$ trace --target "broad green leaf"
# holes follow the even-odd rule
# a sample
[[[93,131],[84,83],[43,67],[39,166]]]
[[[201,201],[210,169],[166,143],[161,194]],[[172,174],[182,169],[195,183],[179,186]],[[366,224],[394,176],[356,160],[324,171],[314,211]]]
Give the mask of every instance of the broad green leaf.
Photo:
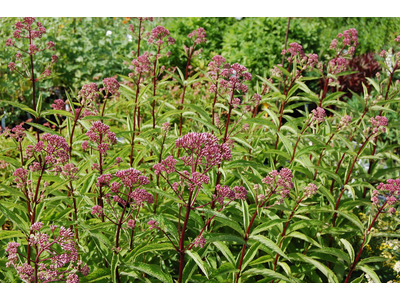
[[[25,195],[17,189],[3,184],[0,184],[0,188],[1,188],[10,193],[11,196],[16,196],[20,197],[24,199],[26,199]]]
[[[9,210],[4,206],[0,203],[0,212],[8,219],[17,225],[17,227],[21,230],[26,234],[29,234],[30,230],[29,229],[30,225],[28,225],[26,221],[22,219],[22,217]]]
[[[126,256],[125,260],[126,262],[133,261],[140,255],[147,252],[154,251],[160,251],[175,250],[174,246],[170,243],[156,243],[152,244],[149,244],[144,246],[140,245],[134,249]]]
[[[341,259],[343,259],[349,266],[351,263],[350,256],[341,250],[340,249],[330,248],[324,248],[320,249],[313,249],[308,252],[312,253],[314,252],[319,253],[323,253],[335,256]]]
[[[256,242],[248,249],[243,259],[242,268],[241,270],[245,270],[245,269],[247,266],[253,259],[257,253],[258,249],[259,248],[261,244],[258,242]]]
[[[232,253],[228,247],[222,242],[218,241],[213,242],[213,243],[224,256],[228,261],[230,263],[233,265],[237,264],[236,263]]]
[[[125,267],[140,271],[149,275],[165,283],[173,283],[173,281],[171,275],[164,272],[161,269],[158,265],[142,263],[143,262],[135,262],[128,265],[124,265],[124,268]]]
[[[313,239],[306,235],[300,232],[296,231],[292,231],[291,233],[286,236],[289,237],[294,237],[305,241],[319,248],[322,248],[322,246],[317,242]]]
[[[216,270],[210,275],[210,278],[213,278],[219,276],[224,275],[225,279],[226,277],[225,273],[235,273],[239,271],[239,269],[236,269],[233,264],[229,263],[224,263]]]
[[[288,255],[291,259],[308,263],[313,265],[325,275],[330,283],[338,283],[338,280],[336,276],[332,270],[331,270],[326,266],[318,261],[308,257],[307,256],[300,253],[292,253]]]
[[[260,235],[250,235],[250,239],[257,241],[264,245],[268,248],[277,253],[281,256],[285,258],[290,261],[289,257],[271,240],[264,236]]]
[[[113,255],[111,263],[111,273],[112,281],[113,283],[117,283],[117,273],[116,275],[118,264],[119,266],[119,261],[120,255],[114,252],[113,251]]]
[[[209,280],[209,272],[207,266],[203,260],[201,258],[198,253],[190,251],[191,250],[186,250],[185,253],[186,253],[192,258],[202,271]]]
[[[4,239],[8,239],[18,237],[24,238],[25,236],[22,232],[16,231],[7,231],[3,230],[5,231],[0,231],[0,240]]]
[[[242,273],[242,276],[249,275],[261,275],[269,277],[287,282],[294,282],[294,281],[281,274],[269,269],[263,269],[253,268]]]
[[[98,269],[90,273],[85,277],[80,279],[80,282],[83,283],[89,283],[98,282],[105,279],[109,279],[111,277],[110,270],[111,269],[101,268],[103,269]]]
[[[275,220],[270,220],[266,222],[261,224],[254,229],[251,233],[254,235],[259,234],[257,233],[263,232],[272,227],[282,223],[287,222],[287,219],[273,219]]]
[[[208,243],[213,243],[219,241],[231,242],[235,242],[241,244],[246,244],[246,242],[240,237],[234,235],[221,233],[208,233],[204,235],[207,242]]]
[[[341,238],[340,241],[347,251],[349,255],[350,259],[350,262],[353,262],[355,257],[355,254],[353,246],[345,239]]]
[[[354,269],[358,269],[364,272],[376,283],[381,283],[381,282],[378,276],[372,268],[366,265],[356,265],[358,266]]]

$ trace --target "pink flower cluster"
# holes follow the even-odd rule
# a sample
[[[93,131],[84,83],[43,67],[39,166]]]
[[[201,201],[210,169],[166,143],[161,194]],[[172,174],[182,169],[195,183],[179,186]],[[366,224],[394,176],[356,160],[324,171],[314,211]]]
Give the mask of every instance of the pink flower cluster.
[[[151,35],[147,42],[150,44],[156,44],[159,48],[165,42],[164,39],[165,38],[168,37],[167,42],[168,42],[168,45],[171,45],[176,43],[175,39],[171,37],[169,37],[170,33],[167,29],[162,26],[157,26],[151,31]]]
[[[166,172],[167,175],[172,173],[175,172],[175,166],[177,162],[172,156],[168,156],[167,158],[163,160],[159,163],[155,164],[153,167],[155,175],[159,175],[162,172]]]
[[[78,97],[82,98],[81,99],[81,104],[83,105],[88,102],[96,101],[99,97],[98,91],[99,92],[97,85],[95,83],[91,83],[89,84],[85,84],[78,93]]]
[[[284,48],[281,53],[283,55],[287,55],[285,54],[290,53],[291,56],[287,59],[290,62],[292,62],[295,56],[300,56],[298,57],[302,58],[305,56],[301,45],[295,42],[290,44],[289,43],[290,48],[286,50]]]
[[[206,244],[206,239],[201,235],[197,237],[196,237],[193,242],[194,246],[197,247],[203,248]]]
[[[249,81],[252,79],[252,75],[248,72],[246,67],[237,63],[233,63],[235,64],[229,65],[230,64],[225,65],[223,70],[221,71],[220,76],[224,78],[219,81],[220,86],[227,90],[231,90],[229,92],[240,91],[244,93],[247,93],[248,89],[247,85],[243,84],[244,81]]]
[[[129,77],[133,77],[133,75],[136,75],[148,72],[152,71],[151,70],[151,64],[149,59],[150,55],[150,53],[146,51],[145,53],[132,61],[132,66],[131,66],[128,68],[133,69],[135,70],[135,74],[131,73],[129,73]]]
[[[345,71],[349,63],[350,62],[346,59],[342,57],[332,59],[329,63],[330,69],[330,73],[333,74],[337,74],[341,72]]]
[[[224,198],[227,198],[232,201],[233,200],[237,199],[238,200],[246,200],[247,196],[247,191],[244,187],[240,186],[236,186],[231,189],[231,188],[227,186],[223,186],[223,188],[219,183],[215,188],[215,193],[213,196],[213,200],[218,202],[221,206],[223,204]]]
[[[208,65],[208,74],[213,80],[217,80],[218,77],[221,70],[221,66],[226,63],[226,59],[223,56],[219,55],[215,55],[212,59],[212,60]]]
[[[267,185],[266,189],[266,193],[275,194],[279,192],[282,198],[277,202],[281,203],[285,197],[289,195],[290,191],[294,186],[292,182],[293,176],[291,170],[287,168],[282,168],[279,172],[275,170],[269,173],[269,175],[262,179],[262,183]]]
[[[201,164],[205,165],[207,168],[218,165],[223,161],[230,161],[231,157],[231,151],[229,147],[225,144],[219,144],[217,137],[209,133],[199,133],[191,132],[176,140],[175,144],[177,148],[182,148],[190,155],[184,156],[180,158],[186,166],[194,164],[195,168]],[[197,157],[194,159],[193,153]]]
[[[113,95],[119,96],[120,93],[119,92],[120,85],[116,79],[114,78],[105,78],[103,81],[104,87],[99,90],[100,92],[104,90],[106,91],[105,99],[106,98],[108,97],[108,94]]]
[[[58,100],[54,100],[54,104],[51,104],[51,107],[55,110],[65,110],[65,105],[66,105],[64,101],[61,99],[56,99]]]
[[[67,179],[68,180],[75,180],[79,179],[79,176],[77,176],[78,170],[78,168],[73,165],[75,164],[71,163],[68,163],[62,167],[61,175]]]
[[[52,135],[49,133],[44,133],[42,136],[42,141],[39,141],[35,147],[35,151],[39,152],[40,151],[44,150],[46,154],[45,161],[46,164],[53,164],[51,165],[57,164],[64,165],[69,159],[69,147],[64,137],[56,135]]]
[[[400,179],[388,179],[386,184],[384,183],[380,183],[377,187],[372,193],[372,197],[371,200],[374,206],[379,206],[379,202],[378,195],[379,195],[385,199],[385,203],[387,210],[390,214],[392,214],[396,212],[396,208],[393,206],[397,203],[400,202],[399,195],[400,197]]]
[[[86,277],[91,269],[86,265],[82,266],[82,262],[78,260],[78,254],[74,240],[74,236],[70,228],[65,229],[62,225],[56,238],[55,233],[56,225],[50,226],[54,238],[51,242],[48,234],[40,232],[43,226],[43,222],[33,223],[30,229],[33,233],[30,236],[28,242],[37,249],[37,255],[35,263],[37,267],[37,278],[34,274],[34,268],[30,265],[26,263],[18,266],[18,260],[17,249],[20,245],[14,242],[10,242],[7,246],[8,258],[7,267],[13,266],[22,280],[28,282],[46,282],[65,281],[69,283],[79,282],[76,272],[80,272]],[[52,248],[56,245],[62,249],[62,254],[57,250]],[[47,255],[45,259],[39,259],[43,254]]]
[[[160,228],[159,227],[158,225],[160,224],[154,220],[150,220],[146,223],[150,226],[149,229],[149,230],[156,229]]]
[[[372,127],[372,132],[374,135],[378,135],[380,133],[385,133],[386,131],[386,126],[388,126],[388,120],[386,117],[382,116],[376,116],[375,118],[373,117],[370,118],[369,121],[371,123]],[[371,127],[368,127],[365,131],[364,129],[364,134],[369,134]]]
[[[325,121],[326,114],[324,109],[320,107],[316,107],[318,108],[312,110],[312,122],[318,123],[317,124]]]
[[[316,185],[312,183],[308,184],[304,189],[304,199],[310,198],[314,195],[316,194],[318,189]]]
[[[338,128],[343,129],[345,127],[350,126],[352,119],[349,115],[346,115],[342,117],[338,125]]]
[[[105,154],[106,153],[108,149],[110,144],[116,144],[117,140],[114,132],[110,131],[109,126],[105,124],[100,121],[95,121],[90,129],[86,134],[89,138],[91,142],[93,142],[97,144],[97,149],[101,154]],[[85,149],[87,146],[86,142],[85,145],[83,143],[82,146]]]
[[[206,37],[206,33],[204,29],[203,28],[199,28],[195,30],[191,32],[191,33],[187,36],[193,40],[195,45],[202,43],[206,43],[207,41]]]
[[[14,139],[18,142],[21,142],[22,140],[26,135],[24,127],[22,125],[24,124],[22,123],[19,125],[18,125],[11,129],[11,132],[7,126],[4,131],[4,135],[5,137],[9,136]]]
[[[17,183],[17,188],[20,189],[24,187],[27,183],[28,174],[28,170],[26,170],[22,168],[18,168],[14,171],[13,175],[15,178],[14,177],[14,182]]]

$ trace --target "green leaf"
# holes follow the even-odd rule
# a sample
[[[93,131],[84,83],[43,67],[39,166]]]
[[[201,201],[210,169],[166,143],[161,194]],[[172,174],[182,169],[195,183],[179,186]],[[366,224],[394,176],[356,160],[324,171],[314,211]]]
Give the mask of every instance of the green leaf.
[[[344,260],[349,266],[351,263],[350,256],[341,250],[340,249],[330,248],[323,248],[321,249],[313,249],[308,252],[312,253],[314,252],[318,253],[322,253],[332,255]]]
[[[268,248],[277,253],[281,256],[285,258],[290,261],[289,257],[271,240],[261,235],[250,235],[250,239],[257,241],[264,245]]]
[[[257,77],[267,85],[275,92],[281,94],[281,93],[278,88],[277,88],[269,81],[265,79],[258,75],[256,75]]]
[[[20,103],[16,102],[1,100],[1,103],[12,105],[12,106],[17,107],[27,112],[36,117],[38,117],[38,114],[32,109],[27,106]]]
[[[23,231],[26,235],[30,233],[29,227],[30,227],[25,220],[22,219],[22,217],[9,210],[4,206],[0,203],[0,212],[8,219],[17,225],[18,228]]]
[[[242,273],[242,276],[249,275],[261,275],[269,277],[287,282],[295,282],[285,276],[274,271],[269,269],[263,269],[253,268]]]
[[[282,223],[287,222],[287,220],[285,219],[273,219],[275,220],[270,220],[265,223],[263,223],[256,227],[252,232],[253,235],[255,235],[261,232],[263,232],[272,227]]]
[[[95,230],[93,230],[89,227],[81,223],[80,226],[86,231],[93,237],[97,239],[97,240],[105,245],[106,245],[110,250],[113,246],[108,238],[102,233]]]
[[[246,200],[242,200],[241,202],[242,202],[243,221],[244,227],[246,231],[249,226],[249,210],[248,205]]]
[[[2,160],[12,165],[17,168],[21,167],[21,163],[17,160],[13,158],[6,156],[1,156],[0,154],[0,160]]]
[[[39,124],[33,123],[32,122],[28,124],[30,125],[43,131],[43,132],[50,133],[52,135],[59,135],[57,136],[61,135],[57,132],[45,126]]]
[[[215,241],[213,243],[224,256],[228,261],[230,263],[233,265],[237,264],[236,263],[232,253],[230,250],[223,242]]]
[[[214,278],[215,277],[220,276],[227,273],[235,273],[239,271],[239,269],[236,269],[232,263],[224,263],[216,270],[210,275],[210,278]],[[225,276],[224,276],[225,278],[227,277]]]
[[[208,243],[213,243],[219,241],[231,242],[235,242],[241,244],[246,244],[246,242],[241,238],[237,236],[228,234],[220,234],[218,233],[214,234],[212,233],[208,233],[204,235],[207,242]]]
[[[331,270],[323,264],[318,261],[308,257],[307,256],[300,253],[292,253],[288,255],[288,256],[294,260],[305,262],[313,265],[325,275],[330,283],[338,283],[338,280],[336,276],[333,272],[332,270]]]
[[[350,259],[350,262],[353,262],[355,257],[355,252],[351,244],[346,240],[342,238],[341,237],[340,241],[347,251],[349,255]]]
[[[0,184],[0,188],[2,188],[6,191],[10,193],[11,196],[17,196],[23,198],[21,199],[26,199],[25,195],[17,189],[3,184]]]
[[[117,283],[117,273],[116,275],[118,265],[119,263],[119,254],[118,254],[114,252],[113,251],[113,255],[111,263],[111,273],[112,281],[113,283]]]
[[[159,243],[155,244],[149,244],[144,246],[140,245],[134,249],[126,256],[125,260],[126,262],[133,261],[140,255],[147,252],[152,251],[162,251],[173,250],[175,249],[171,243]]]
[[[164,273],[158,265],[148,264],[143,263],[139,262],[135,262],[128,265],[124,265],[124,268],[125,267],[140,271],[149,275],[165,283],[174,283],[170,274]]]
[[[378,276],[372,268],[366,265],[356,265],[358,266],[354,269],[358,269],[364,272],[376,283],[381,283],[381,282]]]
[[[245,270],[245,269],[249,263],[253,260],[254,256],[256,255],[259,248],[261,244],[258,242],[256,242],[249,248],[245,255],[243,259],[242,268],[241,270]]]
[[[209,279],[209,273],[205,263],[201,258],[198,253],[190,251],[191,250],[186,250],[185,253],[187,253],[196,263],[208,279]]]
[[[296,231],[292,231],[291,233],[286,236],[289,237],[294,237],[305,241],[319,248],[322,248],[322,246],[317,242],[313,239],[306,235],[300,232]]]
[[[19,231],[0,231],[0,240],[4,239],[8,239],[18,237],[24,238],[25,236],[24,234]]]
[[[50,111],[45,111],[41,113],[41,116],[54,115],[60,115],[68,117],[74,119],[74,117],[71,113],[64,110],[48,110]],[[97,116],[96,116],[97,118],[99,117]]]
[[[106,279],[110,278],[110,269],[102,268],[103,269],[98,269],[93,272],[90,273],[85,277],[81,279],[80,280],[81,283],[91,283],[100,281]]]

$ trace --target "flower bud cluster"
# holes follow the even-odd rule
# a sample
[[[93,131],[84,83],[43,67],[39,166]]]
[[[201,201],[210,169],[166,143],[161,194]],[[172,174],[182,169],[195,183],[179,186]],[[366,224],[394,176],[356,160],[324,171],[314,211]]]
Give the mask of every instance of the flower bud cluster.
[[[384,198],[386,202],[382,205],[385,205],[385,209],[390,213],[388,214],[393,214],[396,212],[396,208],[394,206],[400,202],[399,195],[400,197],[400,179],[388,179],[386,184],[384,183],[380,183],[372,193],[372,195],[371,200],[373,205],[378,207],[379,205],[379,200],[378,196]]]
[[[82,261],[78,261],[78,254],[74,240],[74,235],[70,228],[66,229],[61,225],[57,238],[55,234],[56,225],[49,226],[54,236],[52,242],[48,234],[41,232],[43,226],[42,222],[33,223],[30,229],[32,233],[29,237],[28,241],[30,245],[35,247],[39,253],[34,263],[38,266],[37,275],[37,282],[49,282],[64,281],[68,283],[76,283],[80,281],[76,272],[80,272],[86,277],[90,271],[87,265],[82,266]],[[7,246],[8,258],[7,267],[14,267],[21,279],[26,282],[34,282],[35,278],[34,272],[34,268],[30,265],[26,263],[18,264],[18,257],[17,248],[21,245],[11,241]],[[42,254],[46,254],[46,259],[40,259]],[[53,249],[57,246],[61,251]]]
[[[266,186],[265,190],[267,194],[272,193],[270,194],[275,194],[279,193],[281,197],[277,202],[282,203],[285,197],[289,195],[290,191],[294,186],[292,182],[293,176],[291,170],[287,168],[284,168],[279,171],[275,170],[269,173],[270,174],[261,180]],[[259,195],[259,200],[265,199],[265,195]]]
[[[86,134],[89,138],[91,142],[97,144],[97,149],[101,154],[105,154],[109,148],[110,144],[116,144],[117,142],[116,136],[114,132],[110,131],[109,126],[105,124],[100,121],[95,121],[90,129]],[[87,141],[86,143],[82,143],[82,147],[85,151],[88,145]]]

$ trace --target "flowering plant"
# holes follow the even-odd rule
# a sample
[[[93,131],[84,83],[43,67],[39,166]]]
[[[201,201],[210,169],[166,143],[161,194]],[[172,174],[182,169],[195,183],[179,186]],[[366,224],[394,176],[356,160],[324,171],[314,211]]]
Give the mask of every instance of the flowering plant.
[[[328,86],[336,87],[348,69],[348,62],[362,41],[356,29],[352,28],[341,33],[330,43],[330,58],[307,52],[300,42],[290,42],[281,52],[282,63],[276,65],[263,76],[256,75],[244,65],[214,53],[202,67],[197,64],[194,57],[205,56],[200,47],[212,39],[202,27],[187,32],[185,71],[168,64],[175,33],[160,25],[152,24],[153,18],[125,18],[125,29],[135,36],[134,50],[130,48],[129,74],[105,78],[98,82],[89,82],[52,103],[51,108],[20,106],[35,115],[35,123],[27,122],[5,130],[1,137],[6,146],[0,149],[0,170],[4,170],[0,187],[0,221],[5,229],[0,232],[0,255],[6,258],[6,266],[0,268],[0,280],[31,282],[260,282],[353,282],[393,280],[382,275],[374,263],[384,261],[395,271],[399,269],[398,262],[385,256],[369,256],[370,244],[382,237],[399,237],[397,226],[376,232],[381,219],[395,220],[400,196],[399,160],[393,151],[397,144],[386,145],[386,134],[394,130],[388,112],[398,112],[398,86],[396,82],[399,54],[391,56],[391,67],[382,62],[384,68],[377,78],[368,79],[374,90],[363,89],[363,94],[356,94],[362,111],[343,100],[343,92],[331,92]],[[40,38],[46,31],[30,17],[18,22],[13,37],[29,39],[31,59],[41,48],[32,46],[31,40]],[[325,86],[317,91],[308,82],[322,78]],[[53,122],[54,129],[40,125],[41,118]],[[13,39],[3,41],[9,46],[19,47]],[[155,27],[146,32],[144,24]],[[385,51],[381,60],[389,57]]]

